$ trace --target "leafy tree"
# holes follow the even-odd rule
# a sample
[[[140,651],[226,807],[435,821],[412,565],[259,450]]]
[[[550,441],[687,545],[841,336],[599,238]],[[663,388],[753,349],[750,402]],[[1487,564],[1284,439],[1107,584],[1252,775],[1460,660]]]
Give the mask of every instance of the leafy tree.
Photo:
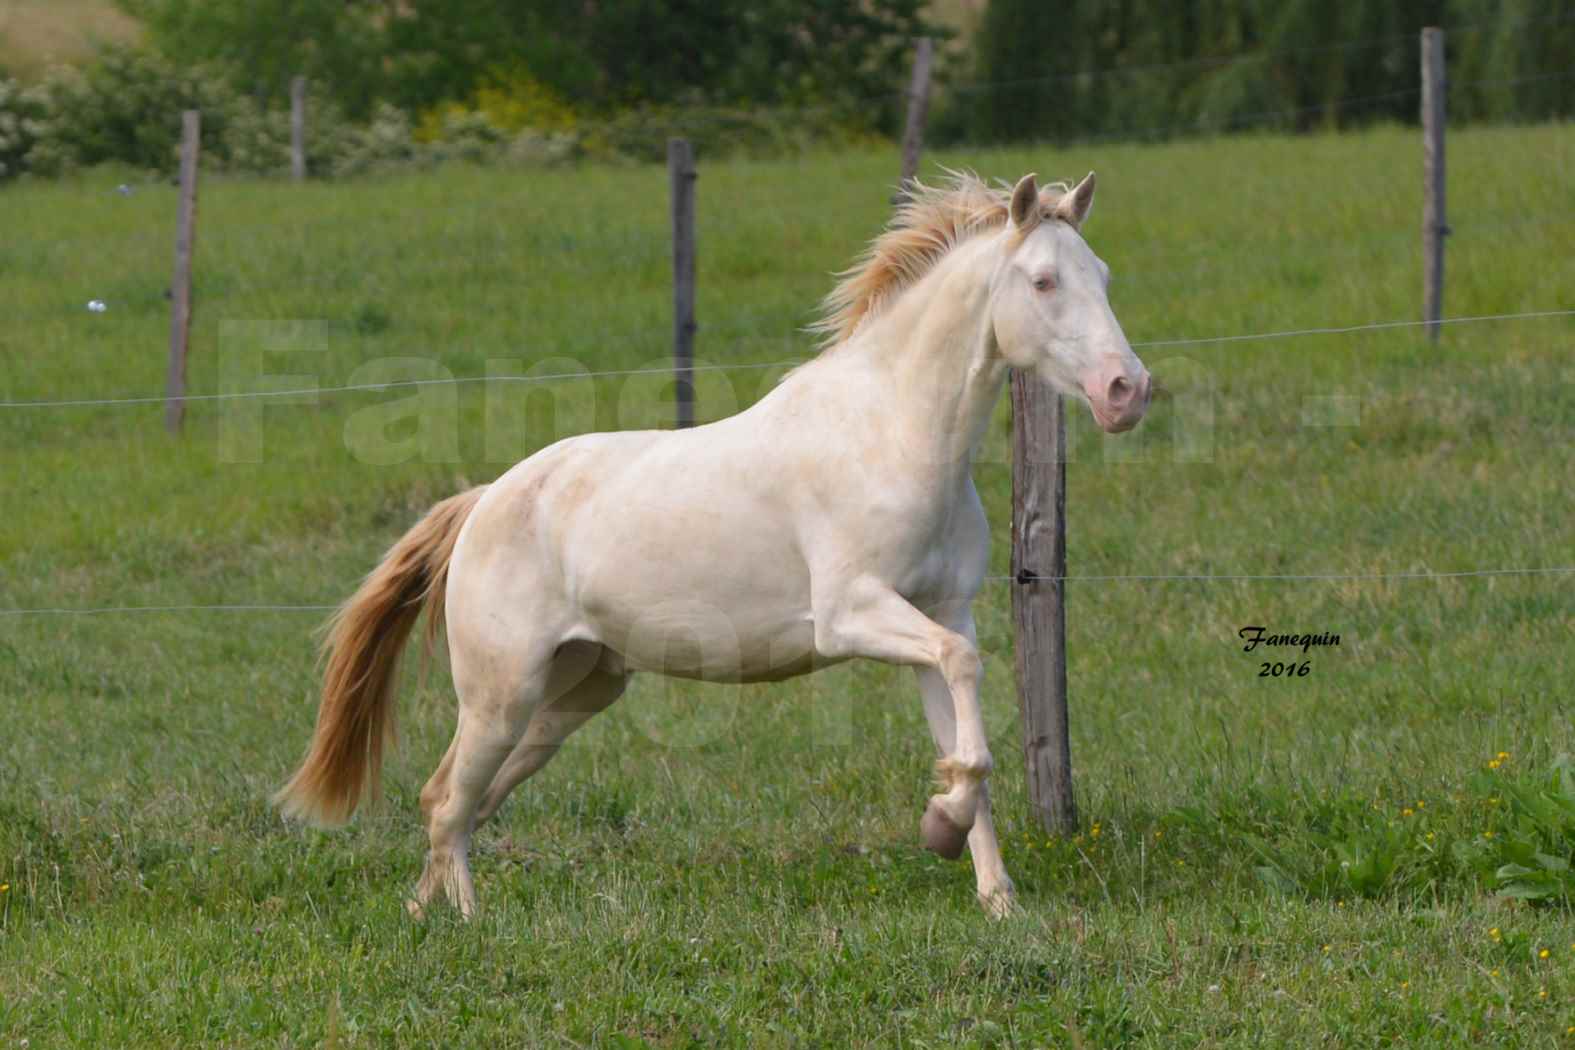
[[[1556,0],[1205,0],[1181,4],[1152,0],[1070,0],[1051,9],[1030,0],[989,0],[970,74],[976,86],[963,88],[941,125],[954,136],[991,140],[1104,135],[1139,138],[1177,130],[1224,131],[1247,127],[1303,128],[1417,118],[1418,32],[1427,24],[1445,27],[1450,58],[1451,118],[1540,118],[1569,113],[1568,56],[1575,53],[1575,15]]]
[[[355,117],[366,117],[387,87],[387,75],[383,67],[388,41],[388,12],[384,0],[117,0],[122,8],[143,22],[154,47],[173,63],[214,65],[227,70],[237,88],[261,100],[285,99],[291,77],[302,74],[329,88],[333,98]]]
[[[466,96],[498,71],[527,74],[574,104],[602,113],[636,104],[701,100],[739,104],[865,103],[880,99],[892,114],[913,36],[939,33],[923,16],[924,0],[759,0],[745,5],[706,0],[481,0],[119,0],[147,25],[154,45],[171,57],[224,64],[244,89],[278,99],[297,72],[323,82],[351,115],[365,114],[377,99],[387,99],[412,112]]]

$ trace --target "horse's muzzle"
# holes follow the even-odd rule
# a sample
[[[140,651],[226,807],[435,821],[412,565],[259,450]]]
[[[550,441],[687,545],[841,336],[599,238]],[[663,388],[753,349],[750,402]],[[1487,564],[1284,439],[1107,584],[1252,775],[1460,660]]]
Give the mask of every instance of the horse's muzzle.
[[[1119,362],[1099,371],[1094,378],[1085,381],[1084,388],[1093,416],[1100,427],[1107,432],[1118,433],[1131,429],[1141,420],[1149,404],[1151,393],[1151,381],[1149,373],[1140,365],[1132,372]]]

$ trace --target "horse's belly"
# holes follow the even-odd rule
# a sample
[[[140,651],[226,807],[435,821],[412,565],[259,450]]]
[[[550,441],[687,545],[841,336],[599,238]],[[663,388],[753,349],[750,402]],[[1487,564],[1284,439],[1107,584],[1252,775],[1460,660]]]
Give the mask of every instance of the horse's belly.
[[[812,622],[764,622],[757,614],[729,615],[699,600],[676,598],[646,607],[632,616],[594,617],[602,641],[620,654],[627,669],[714,682],[758,682],[775,681],[806,673],[814,667],[814,632]]]

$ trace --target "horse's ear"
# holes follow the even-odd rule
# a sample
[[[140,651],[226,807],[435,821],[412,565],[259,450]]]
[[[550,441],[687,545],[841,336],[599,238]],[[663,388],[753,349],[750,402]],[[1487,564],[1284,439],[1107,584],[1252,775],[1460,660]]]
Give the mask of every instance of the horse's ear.
[[[1015,227],[1020,231],[1026,233],[1038,225],[1042,215],[1039,200],[1039,194],[1035,174],[1030,173],[1019,180],[1012,193],[1010,205],[1010,216]]]
[[[1075,188],[1061,198],[1056,207],[1055,216],[1069,223],[1075,228],[1080,228],[1091,210],[1095,191],[1095,174],[1091,171]]]

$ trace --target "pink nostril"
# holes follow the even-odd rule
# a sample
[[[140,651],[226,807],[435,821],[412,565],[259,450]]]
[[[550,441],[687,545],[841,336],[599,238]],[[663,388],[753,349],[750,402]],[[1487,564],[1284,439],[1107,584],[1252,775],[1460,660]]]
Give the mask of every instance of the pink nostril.
[[[1118,376],[1111,381],[1107,393],[1107,402],[1111,408],[1120,411],[1130,399],[1132,394],[1132,384],[1123,377]]]

